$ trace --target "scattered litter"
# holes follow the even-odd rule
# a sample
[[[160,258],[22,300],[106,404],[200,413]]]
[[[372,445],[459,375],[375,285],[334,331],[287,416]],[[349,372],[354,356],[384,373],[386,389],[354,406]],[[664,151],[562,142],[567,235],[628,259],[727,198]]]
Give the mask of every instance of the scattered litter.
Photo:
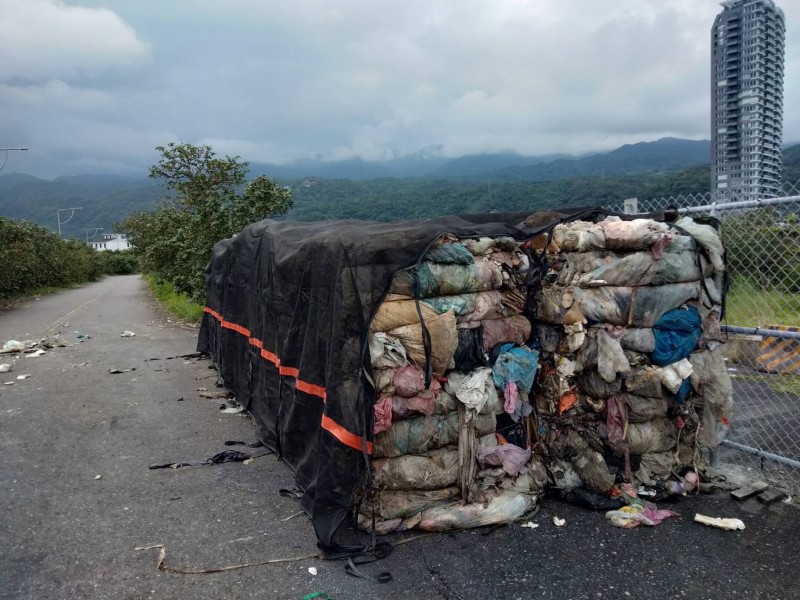
[[[15,383],[12,381],[7,381],[9,382],[4,382],[4,385],[12,385]]]
[[[7,363],[3,363],[5,364],[0,364],[0,373],[4,373],[12,371],[12,365]]]
[[[782,500],[787,497],[787,493],[785,491],[777,489],[769,489],[759,494],[756,498],[760,503],[765,504],[771,504]]]
[[[316,576],[317,575],[317,571],[316,567],[310,567],[309,566],[308,571],[312,576]]]
[[[709,526],[727,530],[745,530],[745,524],[740,519],[730,518],[723,518],[711,517],[697,513],[694,518],[695,521]]]
[[[535,529],[539,527],[539,524],[532,522],[533,521],[529,521],[521,524],[521,527],[526,528]]]
[[[102,475],[99,474],[95,476],[94,479],[97,480],[101,479]]]
[[[236,414],[241,413],[245,410],[243,406],[234,400],[230,400],[227,404],[222,404],[220,407],[220,413],[227,414]]]
[[[109,374],[117,374],[131,372],[136,370],[134,366],[133,368],[123,369],[114,368],[109,370]]]
[[[656,526],[669,517],[680,516],[673,511],[657,509],[653,504],[646,503],[642,506],[631,505],[623,507],[617,510],[607,511],[606,516],[613,525],[623,528],[633,528],[637,527],[641,524],[649,526]]]
[[[135,337],[136,334],[132,331],[126,330],[120,334],[120,337]]]
[[[737,500],[744,500],[761,493],[769,488],[769,483],[762,481],[751,482],[749,485],[731,491],[731,497]]]
[[[24,350],[27,346],[25,342],[21,342],[16,340],[9,340],[3,344],[2,350],[0,348],[0,353],[9,353],[20,352]]]
[[[265,452],[257,455],[253,455],[235,450],[226,450],[201,461],[172,463],[153,464],[148,467],[151,470],[169,468],[175,469],[190,466],[198,466],[227,463],[230,462],[244,462],[249,459],[272,453],[270,452]]]
[[[204,391],[199,393],[199,396],[203,398],[211,399],[232,398],[233,396],[232,392],[226,391]]]
[[[80,343],[84,342],[86,340],[91,339],[91,336],[82,333],[78,331],[75,331],[74,333],[76,337],[76,340]]]
[[[199,387],[195,389],[199,392],[205,392],[209,390],[205,387]]]
[[[179,402],[184,401],[184,397],[182,396],[178,398],[177,401]]]
[[[30,377],[32,375],[28,374],[22,374],[24,375],[19,375],[15,378],[18,380],[24,380]]]
[[[26,358],[33,358],[38,357],[46,353],[43,349],[39,349],[35,351],[27,354],[26,353]]]
[[[552,520],[553,524],[558,527],[562,527],[566,524],[566,520],[565,519],[554,516]]]

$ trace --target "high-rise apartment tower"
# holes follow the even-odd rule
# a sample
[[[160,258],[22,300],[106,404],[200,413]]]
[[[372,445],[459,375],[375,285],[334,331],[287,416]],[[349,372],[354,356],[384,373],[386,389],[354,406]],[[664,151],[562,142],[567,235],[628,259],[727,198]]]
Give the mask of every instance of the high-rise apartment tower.
[[[723,10],[715,19],[711,34],[711,136],[712,140],[711,191],[719,201],[735,201],[780,195],[782,163],[781,145],[782,139],[785,16],[772,0],[728,0],[721,3]]]

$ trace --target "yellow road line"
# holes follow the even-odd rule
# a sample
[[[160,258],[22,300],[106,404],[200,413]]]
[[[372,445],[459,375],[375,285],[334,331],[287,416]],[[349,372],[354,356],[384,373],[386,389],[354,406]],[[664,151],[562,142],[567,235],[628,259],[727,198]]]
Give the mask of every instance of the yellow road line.
[[[52,323],[45,329],[45,333],[46,333],[57,326],[64,321],[82,309],[86,307],[98,299],[99,295],[90,299],[85,302],[58,319]]]

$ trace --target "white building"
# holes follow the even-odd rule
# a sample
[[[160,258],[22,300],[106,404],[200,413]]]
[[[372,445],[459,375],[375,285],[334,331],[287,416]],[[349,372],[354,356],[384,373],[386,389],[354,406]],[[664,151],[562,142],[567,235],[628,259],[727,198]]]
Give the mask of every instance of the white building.
[[[101,240],[89,242],[90,246],[94,249],[100,251],[116,251],[129,249],[131,246],[129,242],[124,234],[103,234]]]

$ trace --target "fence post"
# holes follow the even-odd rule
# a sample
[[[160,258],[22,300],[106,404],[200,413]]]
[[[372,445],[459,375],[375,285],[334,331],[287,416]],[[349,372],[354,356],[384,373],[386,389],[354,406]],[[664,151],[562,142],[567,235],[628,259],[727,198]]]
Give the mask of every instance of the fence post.
[[[638,198],[628,198],[623,201],[623,210],[624,214],[639,214],[638,205]]]

